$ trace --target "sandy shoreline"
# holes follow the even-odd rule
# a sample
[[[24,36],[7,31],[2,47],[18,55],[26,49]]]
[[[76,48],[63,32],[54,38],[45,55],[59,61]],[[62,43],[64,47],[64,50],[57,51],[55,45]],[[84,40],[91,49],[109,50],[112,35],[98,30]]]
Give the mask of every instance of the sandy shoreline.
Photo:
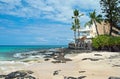
[[[68,76],[74,77],[87,76],[83,79],[107,79],[111,76],[113,76],[120,77],[120,53],[112,52],[97,52],[93,51],[95,52],[89,53],[73,54],[69,54],[64,57],[69,58],[73,60],[65,63],[52,63],[50,62],[54,60],[52,59],[48,60],[50,61],[46,61],[39,59],[35,59],[35,61],[24,62],[14,61],[0,61],[0,75],[4,74],[8,74],[8,73],[20,70],[30,70],[34,72],[32,75],[38,79],[64,79],[66,77],[70,77]],[[56,75],[54,75],[55,70],[56,71],[58,71],[58,74]]]

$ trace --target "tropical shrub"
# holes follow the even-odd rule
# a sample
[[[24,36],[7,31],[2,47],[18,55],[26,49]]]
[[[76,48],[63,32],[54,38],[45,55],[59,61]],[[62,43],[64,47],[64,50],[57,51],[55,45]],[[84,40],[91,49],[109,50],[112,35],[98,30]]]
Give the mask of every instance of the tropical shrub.
[[[92,44],[93,48],[97,49],[101,49],[102,48],[107,47],[109,51],[109,47],[110,48],[114,46],[117,46],[119,49],[120,45],[120,35],[119,37],[115,36],[103,35],[99,35],[101,36],[98,36],[92,39]]]

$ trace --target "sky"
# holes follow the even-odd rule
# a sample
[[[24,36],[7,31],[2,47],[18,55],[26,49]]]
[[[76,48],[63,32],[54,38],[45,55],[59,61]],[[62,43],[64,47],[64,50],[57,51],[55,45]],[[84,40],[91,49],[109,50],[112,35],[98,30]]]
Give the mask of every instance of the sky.
[[[71,41],[73,40],[73,31],[69,29],[71,28],[73,19],[71,18],[73,15],[73,11],[76,9],[78,9],[80,14],[84,14],[84,16],[80,17],[80,24],[82,28],[86,22],[89,21],[89,13],[93,11],[94,9],[99,14],[101,13],[101,9],[100,7],[99,0],[0,0],[0,45],[66,45]]]

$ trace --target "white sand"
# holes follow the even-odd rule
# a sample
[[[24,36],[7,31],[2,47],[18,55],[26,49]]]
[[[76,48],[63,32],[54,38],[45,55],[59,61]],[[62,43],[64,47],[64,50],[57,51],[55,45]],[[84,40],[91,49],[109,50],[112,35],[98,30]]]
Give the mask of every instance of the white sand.
[[[50,62],[53,60],[47,61],[39,60],[39,63],[38,61],[34,61],[23,63],[20,62],[0,61],[0,74],[7,74],[14,71],[21,70],[30,70],[34,72],[33,74],[36,78],[41,79],[64,79],[64,76],[73,76],[71,77],[87,76],[83,79],[107,79],[111,76],[115,76],[120,77],[120,67],[113,67],[113,65],[120,65],[120,54],[118,53],[112,52],[114,53],[110,52],[94,52],[90,53],[86,53],[78,54],[67,55],[66,57],[73,59],[71,60],[73,61],[69,61],[65,63],[57,63],[55,64]],[[84,58],[91,58],[100,59],[99,61],[83,60],[82,59]],[[60,70],[59,73],[59,74],[54,76],[53,73],[56,70]],[[115,57],[111,59],[108,58],[111,56],[117,56],[115,55],[119,55],[119,57]],[[96,56],[93,54],[100,54],[103,56]],[[79,73],[79,71],[86,71],[83,73]]]

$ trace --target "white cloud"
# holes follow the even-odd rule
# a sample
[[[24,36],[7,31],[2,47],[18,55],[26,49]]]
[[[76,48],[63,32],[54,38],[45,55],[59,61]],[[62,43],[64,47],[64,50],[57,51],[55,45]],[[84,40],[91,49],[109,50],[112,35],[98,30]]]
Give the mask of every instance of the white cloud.
[[[14,39],[17,43],[18,40],[19,43],[23,42],[21,43],[28,44],[59,44],[59,43],[63,44],[67,44],[70,40],[69,41],[66,39],[70,39],[73,38],[73,33],[70,29],[70,26],[69,25],[55,24],[47,25],[49,24],[44,24],[44,28],[43,25],[38,25],[38,24],[36,25],[25,26],[21,28],[9,28],[1,26],[0,27],[0,38],[4,39],[8,39],[9,37],[10,36],[13,41]],[[12,40],[11,42],[13,42]]]
[[[70,1],[66,0],[24,0],[24,2],[21,0],[0,0],[1,2],[5,2],[4,3],[0,3],[1,7],[0,8],[1,12],[0,13],[5,14],[14,15],[16,16],[30,18],[30,17],[34,18],[49,19],[55,21],[57,21],[65,23],[71,23],[71,17],[73,14],[73,10],[76,8],[80,10],[80,12],[85,13],[85,15],[82,19],[83,20],[88,20],[88,15],[86,15],[86,12],[87,14],[88,10],[92,10],[96,9],[98,13],[99,11],[100,13],[99,0],[68,0]],[[23,4],[26,3],[26,5]],[[84,22],[86,21],[81,21]]]

